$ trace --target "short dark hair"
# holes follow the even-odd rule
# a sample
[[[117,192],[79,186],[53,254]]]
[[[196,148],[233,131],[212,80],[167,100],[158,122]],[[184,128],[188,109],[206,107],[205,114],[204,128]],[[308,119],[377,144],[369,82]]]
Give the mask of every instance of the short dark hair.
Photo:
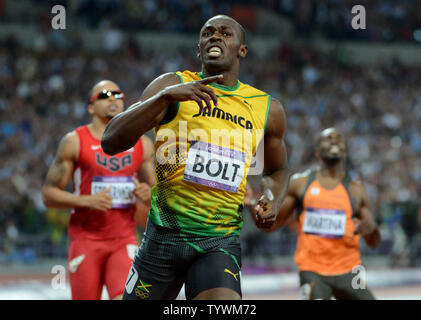
[[[246,32],[243,26],[237,21],[233,18],[227,15],[218,15],[209,19],[203,24],[202,28],[203,30],[203,28],[209,20],[211,20],[217,17],[220,18],[224,18],[233,21],[237,26],[240,32],[240,44],[242,45],[246,44]]]

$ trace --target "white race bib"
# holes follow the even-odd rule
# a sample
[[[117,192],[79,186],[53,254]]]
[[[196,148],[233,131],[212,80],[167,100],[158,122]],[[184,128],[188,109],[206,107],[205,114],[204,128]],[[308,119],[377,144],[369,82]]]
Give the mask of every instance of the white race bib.
[[[322,237],[329,238],[341,238],[344,236],[346,228],[346,215],[345,211],[341,210],[326,209],[316,208],[306,208],[304,221],[303,228],[303,232],[310,234],[318,235]]]
[[[135,197],[133,193],[135,185],[132,181],[132,177],[124,176],[112,176],[110,177],[96,176],[92,178],[91,189],[91,195],[104,190],[111,186],[111,192],[108,194],[113,197],[112,204],[112,208],[119,209],[126,209],[132,207],[135,202]]]
[[[237,193],[244,176],[245,168],[245,154],[240,151],[230,149],[200,141],[192,141],[189,151],[183,179],[187,181],[222,190]]]

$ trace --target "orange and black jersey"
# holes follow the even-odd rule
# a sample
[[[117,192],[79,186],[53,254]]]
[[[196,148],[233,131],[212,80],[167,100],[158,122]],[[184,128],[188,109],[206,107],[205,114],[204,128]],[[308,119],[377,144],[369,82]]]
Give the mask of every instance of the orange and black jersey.
[[[302,196],[300,200],[298,220],[299,225],[297,247],[295,255],[295,261],[300,271],[310,271],[325,275],[334,275],[347,273],[351,271],[354,266],[361,264],[359,246],[359,236],[354,234],[355,227],[352,220],[355,216],[355,210],[349,190],[349,186],[351,179],[348,174],[336,187],[330,189],[324,188],[316,178],[316,171],[312,171],[309,175],[307,183]]]

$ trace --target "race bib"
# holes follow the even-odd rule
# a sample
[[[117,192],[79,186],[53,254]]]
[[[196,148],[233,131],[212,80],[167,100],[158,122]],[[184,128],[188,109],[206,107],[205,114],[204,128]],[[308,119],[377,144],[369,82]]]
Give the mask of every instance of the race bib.
[[[111,186],[111,192],[108,194],[113,197],[112,204],[112,208],[119,209],[124,209],[131,208],[135,202],[135,197],[133,193],[135,185],[132,181],[132,177],[125,176],[109,177],[96,176],[92,178],[91,189],[91,195],[104,190]]]
[[[346,219],[346,215],[345,211],[341,210],[326,209],[316,208],[306,208],[305,215],[303,227],[303,232],[310,234],[318,235],[322,237],[329,238],[341,238],[345,235]]]
[[[222,147],[199,141],[193,141],[190,147],[183,178],[184,180],[206,186],[226,191],[237,193],[244,176],[245,168],[245,155],[243,152]]]

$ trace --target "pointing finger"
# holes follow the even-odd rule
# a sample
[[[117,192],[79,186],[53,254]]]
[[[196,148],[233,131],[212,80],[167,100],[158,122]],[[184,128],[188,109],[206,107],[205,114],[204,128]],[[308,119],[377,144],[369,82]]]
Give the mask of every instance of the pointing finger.
[[[200,112],[202,112],[203,108],[204,108],[202,102],[202,100],[198,97],[195,95],[191,97],[191,100],[195,101],[198,104]]]
[[[219,75],[218,75],[207,77],[201,80],[198,80],[198,82],[200,82],[202,84],[206,85],[221,79],[223,78],[223,75],[221,74]]]
[[[209,95],[206,95],[208,94],[201,92],[199,89],[196,93],[196,94],[201,100],[205,101],[206,105],[209,109],[210,110],[212,109],[211,102],[210,104],[210,99]]]
[[[217,101],[218,99],[213,89],[204,85],[202,85],[199,89],[205,93],[210,96],[213,101],[215,106],[217,106],[218,102]]]

